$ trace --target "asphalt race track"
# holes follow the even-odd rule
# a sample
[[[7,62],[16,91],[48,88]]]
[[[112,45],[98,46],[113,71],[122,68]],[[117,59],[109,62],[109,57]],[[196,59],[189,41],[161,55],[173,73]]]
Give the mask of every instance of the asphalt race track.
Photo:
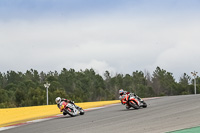
[[[161,133],[191,127],[200,126],[200,95],[186,95],[184,96],[179,96],[163,97],[155,99],[150,100],[146,100],[148,107],[146,108],[142,108],[137,110],[131,109],[133,110],[126,110],[124,105],[119,104],[106,108],[95,110],[87,111],[84,116],[79,116],[73,117],[65,116],[41,122],[25,125],[19,127],[5,130],[0,133],[118,133],[122,132],[127,133],[134,133],[132,132],[141,133]]]

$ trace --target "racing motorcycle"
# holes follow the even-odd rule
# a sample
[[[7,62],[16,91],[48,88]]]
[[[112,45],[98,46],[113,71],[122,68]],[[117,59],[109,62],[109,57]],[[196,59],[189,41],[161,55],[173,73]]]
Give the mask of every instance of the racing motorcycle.
[[[126,109],[130,109],[131,107],[135,109],[139,109],[141,107],[146,108],[147,106],[147,104],[143,101],[145,100],[143,100],[136,95],[132,93],[128,93],[130,94],[126,94],[119,97],[121,100],[121,102],[124,106],[126,103]]]
[[[60,108],[61,112],[63,112],[63,115],[69,114],[72,118],[73,117],[79,114],[82,115],[84,115],[84,111],[81,107],[77,106],[73,103],[63,101],[63,102],[60,103],[61,107]]]

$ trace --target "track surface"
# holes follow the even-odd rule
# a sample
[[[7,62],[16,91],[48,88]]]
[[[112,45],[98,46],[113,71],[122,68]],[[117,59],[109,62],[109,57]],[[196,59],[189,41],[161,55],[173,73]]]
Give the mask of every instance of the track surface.
[[[200,126],[200,95],[188,95],[184,96],[179,96],[163,97],[151,100],[147,100],[148,107],[137,110],[131,109],[133,110],[126,110],[124,106],[120,104],[113,106],[97,110],[87,111],[84,116],[79,116],[73,117],[65,116],[46,121],[36,123],[22,126],[15,128],[7,130],[2,131],[1,133],[56,133],[54,132],[61,133],[103,133],[101,132],[108,133],[117,133],[124,132],[129,133],[133,132],[142,133],[161,133],[186,128],[197,126]]]

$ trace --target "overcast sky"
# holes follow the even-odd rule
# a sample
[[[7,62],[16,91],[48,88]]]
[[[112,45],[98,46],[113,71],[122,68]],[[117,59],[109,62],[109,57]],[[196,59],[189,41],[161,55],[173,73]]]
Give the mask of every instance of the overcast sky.
[[[200,72],[200,1],[198,0],[0,0],[0,72],[5,72],[11,70],[24,72],[32,68],[39,71],[47,72],[56,70],[59,72],[64,68],[68,69],[72,68],[77,71],[93,68],[97,72],[102,75],[106,70],[110,71],[114,76],[115,73],[130,74],[137,70],[148,71],[152,74],[157,66],[172,73],[177,80],[185,73],[191,76],[190,72],[195,70]]]

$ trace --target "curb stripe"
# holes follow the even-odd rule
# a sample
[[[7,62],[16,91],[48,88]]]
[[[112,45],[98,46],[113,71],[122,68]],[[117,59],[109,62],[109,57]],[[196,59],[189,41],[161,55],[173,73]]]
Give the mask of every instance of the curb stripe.
[[[62,114],[58,114],[58,115],[46,117],[45,118],[33,120],[25,122],[15,124],[3,127],[0,127],[0,131],[6,130],[18,127],[20,126],[29,124],[34,123],[45,121],[60,117],[64,116]],[[85,109],[83,110],[86,111],[96,110],[109,107],[117,105],[119,105],[122,103],[117,103],[117,104],[104,105],[104,106],[97,107]],[[154,97],[150,98],[143,98],[143,100],[148,100],[160,98],[161,97]]]
[[[0,128],[0,131],[6,130],[22,126],[23,125],[24,125],[40,122],[50,120],[56,118],[64,116],[62,114],[58,114],[60,115],[45,117],[47,118],[33,120],[21,123],[16,124],[3,127]],[[92,108],[84,109],[84,111],[88,111],[101,109],[104,108],[113,106],[118,105],[120,104],[112,104],[110,105],[104,105],[106,106]]]

